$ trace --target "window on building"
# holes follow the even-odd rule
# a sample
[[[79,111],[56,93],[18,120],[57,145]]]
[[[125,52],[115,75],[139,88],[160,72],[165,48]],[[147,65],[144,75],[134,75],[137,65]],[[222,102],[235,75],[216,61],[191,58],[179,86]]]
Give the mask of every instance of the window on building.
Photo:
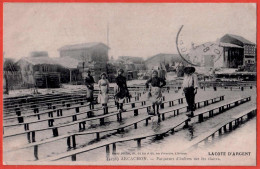
[[[225,56],[228,56],[228,51],[226,49],[225,54]]]

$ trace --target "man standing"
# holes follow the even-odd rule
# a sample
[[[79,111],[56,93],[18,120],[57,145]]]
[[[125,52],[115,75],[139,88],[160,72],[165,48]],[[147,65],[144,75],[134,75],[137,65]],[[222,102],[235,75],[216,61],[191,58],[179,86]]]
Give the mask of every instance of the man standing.
[[[94,83],[95,83],[93,76],[91,76],[91,71],[86,72],[88,73],[85,79],[85,84],[87,88],[87,100],[90,102],[94,101],[93,100]]]
[[[186,101],[188,105],[187,111],[187,115],[189,116],[193,116],[193,111],[195,111],[195,96],[197,93],[198,83],[198,79],[196,74],[194,74],[195,70],[195,68],[193,67],[185,67],[184,70],[184,78],[182,86],[183,90],[183,92],[185,95]]]

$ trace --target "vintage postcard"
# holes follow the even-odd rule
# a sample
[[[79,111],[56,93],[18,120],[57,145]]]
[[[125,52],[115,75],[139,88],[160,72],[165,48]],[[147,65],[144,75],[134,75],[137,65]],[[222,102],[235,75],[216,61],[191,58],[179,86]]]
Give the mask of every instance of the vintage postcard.
[[[3,123],[3,165],[54,165],[117,166],[257,166],[257,160],[257,43],[257,3],[63,3],[32,3],[4,2],[3,8]]]

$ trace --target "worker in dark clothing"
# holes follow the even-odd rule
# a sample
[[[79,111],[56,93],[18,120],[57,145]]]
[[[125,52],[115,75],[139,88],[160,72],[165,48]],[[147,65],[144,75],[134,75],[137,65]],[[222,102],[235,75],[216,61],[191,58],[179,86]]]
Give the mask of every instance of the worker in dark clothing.
[[[148,99],[152,102],[153,111],[154,112],[150,114],[156,114],[156,112],[159,116],[159,106],[161,105],[162,101],[162,95],[161,88],[166,85],[166,81],[162,78],[158,77],[158,71],[154,70],[152,74],[152,78],[148,79],[146,83],[146,88],[148,89],[149,95]],[[150,83],[150,88],[149,86]]]
[[[126,77],[123,76],[124,71],[123,69],[119,69],[118,71],[118,75],[115,80],[117,85],[115,93],[115,100],[117,107],[117,109],[119,109],[123,111],[126,111],[123,108],[124,101],[127,96],[129,98],[130,96],[128,88],[127,89]]]
[[[195,95],[197,94],[197,90],[199,85],[198,83],[198,79],[196,74],[194,74],[195,70],[195,68],[193,67],[185,67],[184,70],[184,77],[182,86],[183,90],[184,95],[185,94],[187,105],[188,103],[187,112],[187,116],[193,116],[193,111],[195,111]]]
[[[85,84],[87,88],[87,100],[90,102],[94,101],[93,100],[94,83],[95,83],[93,76],[91,76],[91,71],[88,71],[88,74],[85,79]]]

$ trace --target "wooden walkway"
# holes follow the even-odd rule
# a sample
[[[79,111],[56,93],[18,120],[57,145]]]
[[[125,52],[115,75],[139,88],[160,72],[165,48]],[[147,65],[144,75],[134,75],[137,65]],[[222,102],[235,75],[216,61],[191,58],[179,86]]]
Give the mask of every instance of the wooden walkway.
[[[132,126],[134,126],[135,129],[137,129],[137,123],[145,120],[146,121],[145,123],[147,127],[148,123],[148,120],[153,116],[148,115],[145,116],[140,118],[142,119],[137,119],[137,121],[129,123],[126,124],[121,126],[108,129],[104,130],[99,130],[83,132],[73,133],[68,134],[47,139],[43,141],[37,142],[32,143],[21,147],[19,149],[24,148],[34,147],[35,151],[38,151],[38,146],[42,144],[47,144],[45,143],[53,142],[58,140],[67,138],[68,149],[69,148],[71,147],[76,148],[76,137],[77,135],[96,134],[96,138],[98,141],[100,137],[100,133],[103,132],[113,131],[115,130],[119,132],[122,131],[124,131],[124,128]],[[218,97],[206,100],[201,101],[196,103],[197,105],[200,103],[206,103],[212,101],[214,102],[206,104],[205,105],[201,105],[199,108],[224,100],[224,96],[220,96]],[[168,113],[171,112],[179,112],[178,110],[183,108],[185,107],[187,110],[187,106],[184,106],[180,107],[180,105],[176,104],[172,107],[173,109],[167,111]],[[186,116],[182,116],[181,118],[181,122],[182,121],[186,119]],[[10,151],[14,151],[18,149],[15,149],[13,150],[8,150]],[[179,114],[179,113],[175,115],[178,116]],[[168,103],[171,104],[171,102]],[[163,112],[166,113],[166,111]],[[150,132],[149,132],[150,134],[152,133]]]
[[[174,133],[175,129],[176,128],[183,124],[185,125],[183,126],[187,126],[190,120],[189,118],[185,117],[185,115],[183,115],[173,126],[166,128],[162,129],[159,131],[155,133],[154,132],[143,134],[136,136],[127,137],[113,141],[108,141],[104,143],[97,144],[82,148],[74,150],[51,157],[44,159],[39,160],[39,162],[46,161],[55,161],[63,158],[70,157],[71,157],[72,161],[76,161],[76,155],[81,153],[88,152],[95,149],[103,147],[107,147],[106,148],[107,155],[110,155],[110,146],[108,145],[112,145],[113,153],[117,152],[116,151],[116,143],[118,143],[128,141],[133,141],[131,140],[137,141],[137,146],[141,148],[141,140],[146,138],[155,136],[158,137],[163,137],[169,132],[170,132]],[[204,112],[200,112],[196,114],[193,118],[199,117],[197,122],[203,122],[204,117],[206,114],[210,118],[211,118],[218,114],[223,113],[228,110],[239,105],[247,102],[251,100],[251,96],[239,99],[238,99],[210,109]],[[214,110],[218,110],[217,112]]]

